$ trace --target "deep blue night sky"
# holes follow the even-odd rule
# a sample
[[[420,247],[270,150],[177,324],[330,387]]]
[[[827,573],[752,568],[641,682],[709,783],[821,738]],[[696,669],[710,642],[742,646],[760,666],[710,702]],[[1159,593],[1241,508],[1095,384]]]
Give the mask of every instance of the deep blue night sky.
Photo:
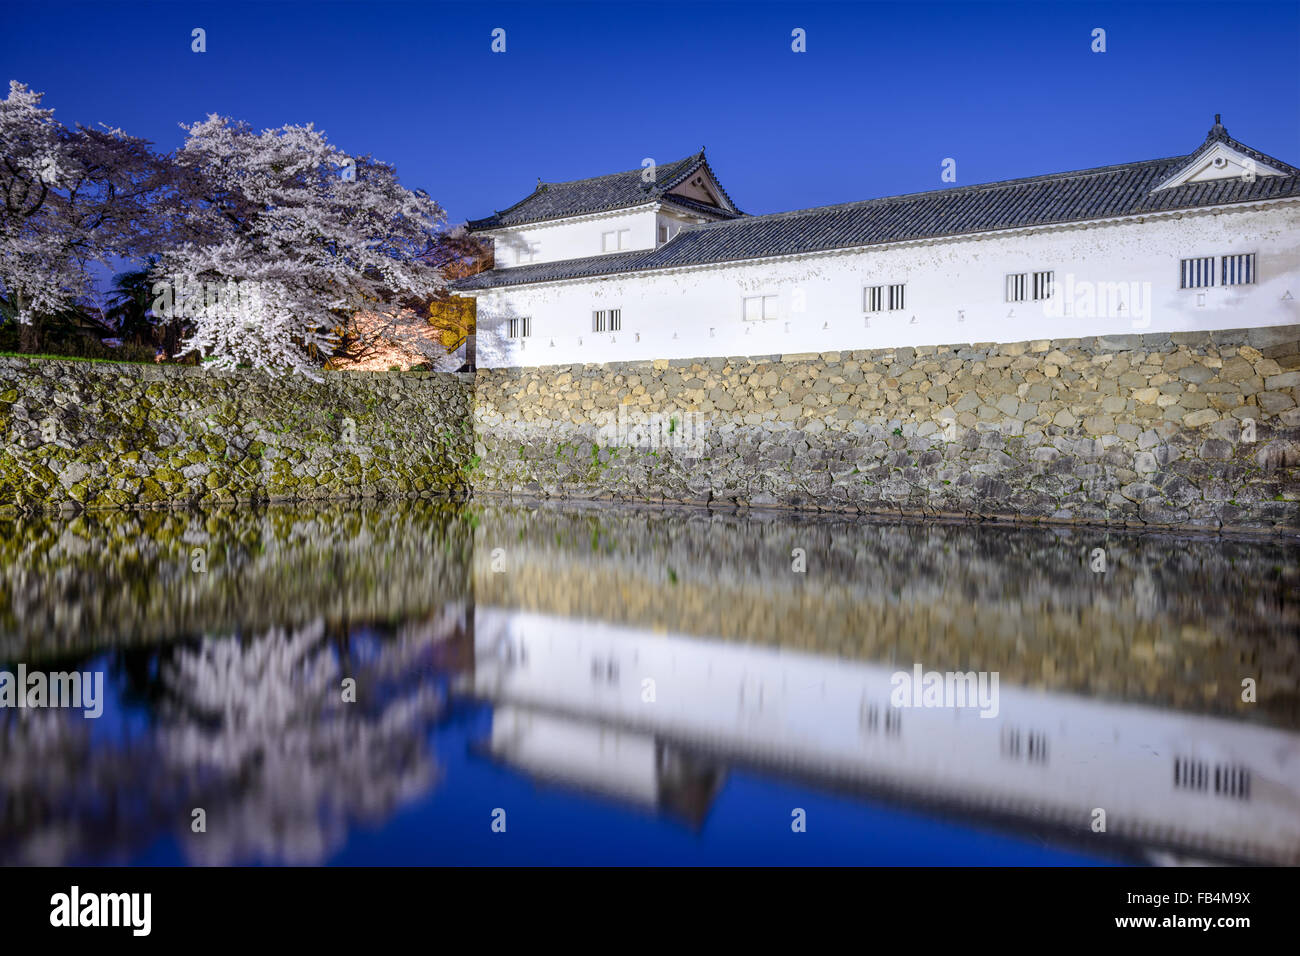
[[[484,4],[422,3],[68,3],[7,1],[0,55],[4,75],[43,91],[63,122],[109,123],[173,149],[183,138],[178,125],[216,111],[264,127],[313,122],[343,149],[392,161],[408,186],[427,188],[455,221],[486,215],[529,194],[538,176],[555,182],[639,167],[644,156],[666,163],[707,145],[713,167],[741,209],[761,213],[937,188],[942,159],[957,159],[958,185],[1181,154],[1199,145],[1218,111],[1233,137],[1287,161],[1300,164],[1300,4],[833,3],[829,4],[674,3]],[[1107,53],[1090,52],[1092,28],[1107,29]],[[494,27],[507,29],[507,53],[489,52]],[[190,30],[207,30],[207,53],[191,53]],[[792,28],[807,30],[807,53],[790,52]]]

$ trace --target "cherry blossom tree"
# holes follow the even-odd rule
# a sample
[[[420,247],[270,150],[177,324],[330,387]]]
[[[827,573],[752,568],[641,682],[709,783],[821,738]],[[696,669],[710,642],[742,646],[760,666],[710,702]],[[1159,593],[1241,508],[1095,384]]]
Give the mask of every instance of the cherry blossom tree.
[[[40,317],[82,306],[94,295],[88,265],[94,262],[109,264],[116,258],[147,253],[167,239],[167,229],[156,201],[167,188],[170,180],[168,165],[145,141],[113,128],[64,127],[42,103],[44,95],[12,80],[7,98],[0,100],[0,292],[8,313],[21,323],[24,348],[30,352],[38,339]]]
[[[180,215],[191,238],[163,254],[155,270],[156,314],[188,317],[195,329],[182,348],[216,360],[217,367],[247,365],[275,372],[293,371],[316,377],[316,371],[344,342],[382,326],[385,335],[418,348],[437,347],[436,337],[427,336],[427,319],[400,304],[413,298],[427,299],[446,286],[441,268],[418,257],[434,242],[445,216],[439,205],[422,192],[401,187],[394,168],[367,156],[350,158],[310,125],[254,132],[247,125],[214,115],[185,128],[189,137],[175,157]],[[370,317],[364,329],[357,328],[360,314]]]

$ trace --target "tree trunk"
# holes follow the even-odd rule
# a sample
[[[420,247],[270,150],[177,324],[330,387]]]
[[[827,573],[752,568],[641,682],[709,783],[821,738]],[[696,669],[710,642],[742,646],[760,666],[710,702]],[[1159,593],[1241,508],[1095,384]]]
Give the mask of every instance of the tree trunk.
[[[40,338],[39,318],[33,317],[32,322],[27,324],[18,320],[19,330],[19,353],[32,354],[39,350]],[[17,310],[17,314],[21,315],[26,305],[25,298],[21,291],[16,291],[14,298],[14,304]]]
[[[163,328],[163,338],[162,347],[167,359],[173,359],[179,351],[183,330],[179,321],[174,320],[166,323]]]
[[[20,323],[19,330],[19,352],[26,354],[34,354],[40,351],[42,338],[39,323],[39,318],[34,317],[30,323]]]

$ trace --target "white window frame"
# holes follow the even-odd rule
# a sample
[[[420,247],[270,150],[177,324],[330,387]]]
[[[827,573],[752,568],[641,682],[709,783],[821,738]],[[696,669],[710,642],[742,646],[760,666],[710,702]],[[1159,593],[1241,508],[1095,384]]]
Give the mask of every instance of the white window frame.
[[[760,294],[742,297],[742,320],[749,322],[777,320],[778,316],[778,297],[774,294]],[[757,316],[750,317],[750,303],[756,303]]]
[[[884,284],[863,287],[863,309],[864,313],[872,314],[891,311],[901,311],[905,309],[905,293],[906,283],[888,283]]]
[[[1005,289],[1006,301],[1010,303],[1022,302],[1026,301],[1028,289],[1028,273],[1015,273],[1006,275]]]
[[[601,244],[602,253],[624,251],[630,247],[630,228],[619,228],[612,230],[602,231]]]
[[[531,316],[516,316],[507,319],[507,338],[512,339],[520,339],[530,337],[532,333],[531,320]]]
[[[1037,271],[1006,274],[1005,285],[1005,301],[1012,303],[1046,300],[1052,298],[1054,287],[1054,270],[1035,270]]]
[[[1031,285],[1031,293],[1033,300],[1038,301],[1049,299],[1052,297],[1054,286],[1054,270],[1045,270],[1031,273],[1032,280]]]
[[[516,265],[529,264],[534,262],[540,249],[540,242],[534,241],[524,242],[521,246],[516,246]]]

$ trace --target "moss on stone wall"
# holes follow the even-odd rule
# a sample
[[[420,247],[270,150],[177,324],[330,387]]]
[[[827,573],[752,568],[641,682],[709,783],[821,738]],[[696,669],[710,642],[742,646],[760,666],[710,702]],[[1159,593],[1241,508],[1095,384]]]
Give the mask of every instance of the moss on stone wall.
[[[407,498],[484,493],[770,506],[869,513],[1259,531],[1300,530],[1300,326],[1257,329],[921,347],[811,355],[724,358],[480,371],[474,379],[443,373],[327,373],[322,383],[243,372],[0,358],[0,512],[155,507],[345,498]]]
[[[222,373],[199,368],[107,364],[0,358],[0,432],[6,445],[0,459],[0,511],[18,511],[199,505],[355,497],[387,498],[465,494],[468,490],[466,471],[471,451],[468,378],[444,373],[327,373],[320,384],[301,378],[277,378],[250,371]]]

